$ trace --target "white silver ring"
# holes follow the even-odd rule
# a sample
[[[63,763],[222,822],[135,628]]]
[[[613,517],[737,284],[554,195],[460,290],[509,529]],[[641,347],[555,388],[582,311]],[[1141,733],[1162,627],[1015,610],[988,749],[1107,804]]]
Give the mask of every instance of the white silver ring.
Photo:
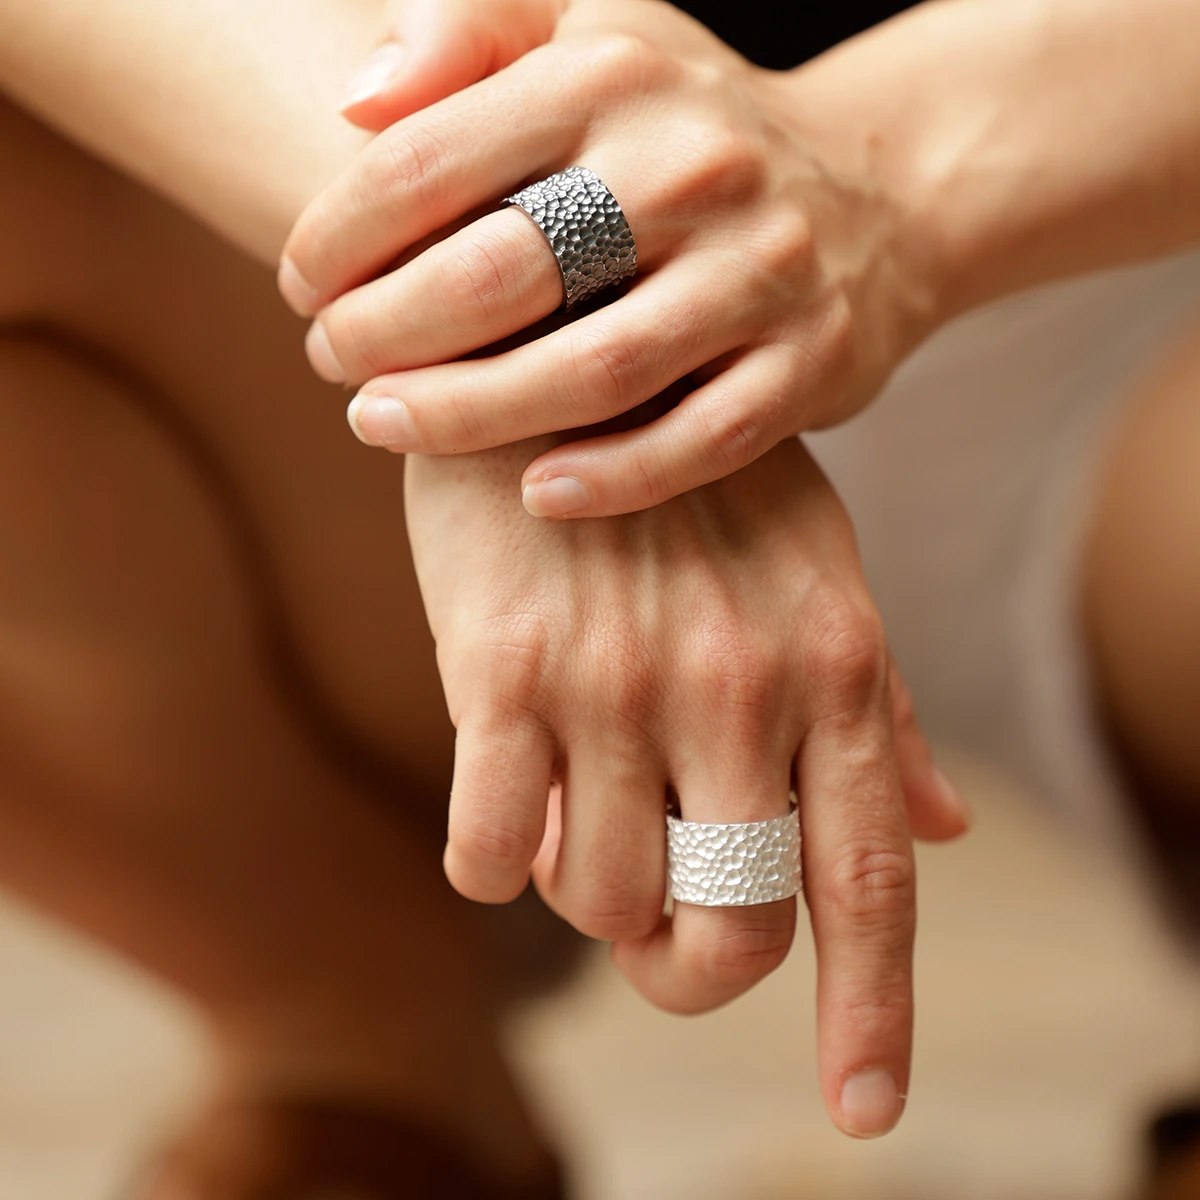
[[[619,203],[599,177],[585,167],[573,166],[532,184],[501,202],[521,208],[537,224],[551,245],[562,276],[565,311],[570,312],[578,303],[634,275],[638,267],[634,237]]]
[[[788,814],[769,820],[736,824],[718,824],[691,822],[667,815],[669,885],[672,897],[677,901],[708,907],[761,905],[793,896],[801,889],[801,840],[798,808],[793,804]]]

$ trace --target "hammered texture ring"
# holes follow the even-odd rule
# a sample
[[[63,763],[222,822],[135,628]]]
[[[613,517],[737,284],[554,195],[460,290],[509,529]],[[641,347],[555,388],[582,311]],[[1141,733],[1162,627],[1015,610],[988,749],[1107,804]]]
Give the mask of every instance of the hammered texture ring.
[[[668,871],[671,894],[676,901],[708,907],[757,905],[793,897],[801,888],[799,809],[794,804],[787,815],[764,821],[735,824],[716,824],[689,822],[668,814]]]
[[[582,301],[634,275],[637,268],[635,241],[620,205],[604,183],[590,170],[574,165],[509,196],[501,203],[520,207],[535,221],[550,243],[562,274],[565,311],[570,311]]]

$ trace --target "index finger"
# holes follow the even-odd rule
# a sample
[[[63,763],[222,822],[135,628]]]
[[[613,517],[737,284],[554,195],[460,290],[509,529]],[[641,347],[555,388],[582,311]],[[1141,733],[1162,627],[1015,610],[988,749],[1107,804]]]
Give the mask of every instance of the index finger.
[[[570,154],[579,135],[576,123],[564,118],[563,98],[571,95],[578,74],[570,69],[578,54],[566,54],[560,47],[543,47],[508,68],[397,123],[373,140],[350,168],[309,205],[286,241],[279,273],[279,288],[289,305],[308,316],[339,295],[379,273],[409,247],[477,207],[517,190],[525,179]]]
[[[911,835],[894,754],[893,741],[885,699],[813,726],[804,742],[796,766],[801,802],[805,891],[814,933],[818,967],[818,1052],[822,1089],[829,1109],[840,1129],[853,1136],[873,1138],[889,1131],[900,1119],[908,1089],[913,1033],[913,955],[915,935],[915,869]]]

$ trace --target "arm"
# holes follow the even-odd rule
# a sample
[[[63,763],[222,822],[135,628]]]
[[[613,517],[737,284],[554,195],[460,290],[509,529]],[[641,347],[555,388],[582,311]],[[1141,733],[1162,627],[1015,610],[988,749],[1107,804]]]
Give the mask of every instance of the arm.
[[[548,39],[566,0],[200,0],[188,4],[179,0],[41,0],[35,4],[0,3],[0,87],[67,135],[184,207],[249,253],[271,264],[301,208],[348,163],[367,139],[338,116],[339,108],[362,128],[378,128],[475,82]],[[364,63],[367,51],[382,39],[383,45]]]
[[[1015,290],[1067,275],[1167,253],[1200,240],[1200,2],[1192,0],[955,0],[928,4],[791,73],[787,81],[803,136],[851,173],[879,177],[912,219],[910,237],[926,263],[937,300],[936,321]]]
[[[383,8],[381,0],[350,4],[342,0],[68,0],[20,3],[0,3],[0,88],[68,136],[177,203],[260,260],[273,261],[290,225],[305,203],[344,166],[367,139],[338,116],[338,100],[346,80],[374,42]]]

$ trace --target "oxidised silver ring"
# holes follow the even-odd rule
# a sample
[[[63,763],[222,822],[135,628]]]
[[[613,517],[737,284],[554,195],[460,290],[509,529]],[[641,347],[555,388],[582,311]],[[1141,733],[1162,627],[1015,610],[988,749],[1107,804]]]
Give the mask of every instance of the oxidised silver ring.
[[[502,204],[519,206],[535,221],[550,243],[562,274],[565,311],[570,311],[582,301],[633,276],[637,269],[636,248],[633,235],[619,203],[602,181],[586,167],[572,166],[507,197]]]

